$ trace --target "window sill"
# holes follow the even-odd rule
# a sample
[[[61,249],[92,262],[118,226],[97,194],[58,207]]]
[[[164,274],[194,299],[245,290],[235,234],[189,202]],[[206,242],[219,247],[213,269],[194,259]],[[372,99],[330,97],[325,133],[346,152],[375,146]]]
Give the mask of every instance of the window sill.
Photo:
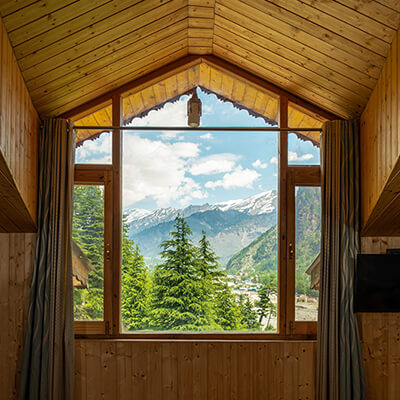
[[[314,341],[316,340],[316,335],[309,334],[309,335],[298,334],[290,335],[282,335],[275,333],[251,333],[245,332],[247,333],[129,333],[113,335],[88,334],[84,335],[80,334],[75,334],[75,339],[87,339],[122,340],[161,341],[243,341],[303,341],[307,340]]]

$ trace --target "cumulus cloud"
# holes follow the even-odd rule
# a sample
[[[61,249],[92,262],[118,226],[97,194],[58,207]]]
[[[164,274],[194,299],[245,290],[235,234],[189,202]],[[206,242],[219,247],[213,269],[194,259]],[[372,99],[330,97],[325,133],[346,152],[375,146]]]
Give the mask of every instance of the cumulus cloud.
[[[215,181],[208,181],[204,186],[209,189],[214,189],[218,187],[222,187],[225,189],[229,189],[239,187],[245,187],[249,188],[253,187],[253,183],[261,176],[257,171],[246,168],[246,169],[239,165],[233,172],[225,174],[222,179]]]
[[[267,163],[262,163],[258,158],[256,161],[252,163],[252,166],[255,168],[265,169],[267,167]]]
[[[229,153],[221,153],[209,156],[196,159],[189,170],[190,173],[195,176],[200,175],[209,175],[213,174],[224,173],[232,171],[235,166],[236,162],[239,158],[239,156]]]
[[[200,152],[199,145],[190,142],[168,143],[158,140],[152,140],[135,135],[125,135],[124,140],[123,181],[123,192],[124,206],[149,198],[154,199],[158,206],[166,206],[172,201],[184,201],[188,202],[192,199],[201,199],[207,197],[207,193],[202,190],[201,186],[191,178],[184,175],[188,165]]]
[[[288,159],[289,163],[291,160],[292,162],[299,161],[305,161],[309,160],[313,158],[313,155],[311,154],[304,154],[300,156],[295,152],[288,151]]]
[[[296,152],[288,151],[288,161],[290,162],[307,161],[313,158],[314,156],[311,154],[307,153],[300,156]],[[270,163],[274,164],[278,164],[278,158],[276,157],[272,157],[270,161]]]
[[[76,158],[77,162],[103,163],[111,163],[112,141],[110,133],[104,133],[98,138],[94,140],[88,140],[84,142],[82,146],[78,147],[76,150]]]
[[[187,96],[184,96],[183,98],[174,103],[167,103],[162,109],[150,111],[146,117],[133,119],[130,125],[133,126],[154,126],[156,131],[158,126],[176,126],[187,127]],[[179,135],[180,131],[163,131],[159,138],[166,140],[183,140]]]

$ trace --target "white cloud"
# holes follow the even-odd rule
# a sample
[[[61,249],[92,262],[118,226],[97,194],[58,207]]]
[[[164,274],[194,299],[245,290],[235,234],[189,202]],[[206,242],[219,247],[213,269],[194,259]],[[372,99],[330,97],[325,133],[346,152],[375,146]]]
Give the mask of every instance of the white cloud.
[[[253,187],[253,183],[261,176],[257,171],[248,169],[243,169],[243,166],[239,166],[231,173],[225,174],[221,180],[213,181],[209,181],[205,184],[205,188],[214,189],[218,187],[222,187],[225,189],[229,189],[237,187],[245,187],[249,188]]]
[[[99,138],[92,140],[86,140],[81,147],[76,148],[76,156],[77,162],[105,163],[111,163],[112,143],[111,134],[107,132],[101,134]]]
[[[267,167],[267,163],[262,163],[258,158],[256,161],[252,163],[252,166],[255,168],[265,169]]]
[[[213,135],[211,133],[208,133],[201,135],[200,138],[205,140],[209,140],[213,139]]]
[[[145,118],[134,118],[129,126],[153,126],[157,131],[157,126],[172,126],[187,127],[187,96],[185,96],[181,99],[174,103],[167,103],[161,110],[152,110]],[[180,131],[163,131],[160,137],[165,140],[169,140],[173,139],[178,140],[182,140],[183,138],[179,136]]]
[[[192,165],[189,171],[192,175],[209,175],[213,174],[224,173],[232,171],[235,166],[236,162],[239,158],[239,156],[229,153],[221,153],[205,157],[200,158],[195,160]]]
[[[296,152],[288,151],[288,161],[290,162],[307,161],[313,158],[314,156],[311,154],[307,153],[300,156]],[[272,157],[270,161],[270,163],[274,164],[278,164],[278,158],[276,157]]]
[[[149,198],[154,199],[158,206],[166,206],[172,201],[184,201],[188,202],[192,199],[199,199],[207,197],[207,193],[202,190],[200,185],[184,174],[188,166],[200,152],[199,145],[191,142],[167,143],[157,140],[152,140],[135,135],[125,135],[124,140],[123,181],[123,196],[124,206]]]
[[[273,157],[270,159],[270,163],[273,164],[278,164],[278,158],[277,157]]]
[[[313,158],[313,155],[311,154],[304,154],[300,156],[295,152],[288,151],[288,161],[296,162],[297,161],[305,161],[309,160]]]

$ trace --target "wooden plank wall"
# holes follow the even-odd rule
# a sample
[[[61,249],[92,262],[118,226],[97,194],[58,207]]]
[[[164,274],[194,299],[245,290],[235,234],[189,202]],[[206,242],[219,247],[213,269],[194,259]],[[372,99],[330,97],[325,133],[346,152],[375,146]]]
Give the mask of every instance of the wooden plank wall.
[[[18,66],[6,32],[0,17],[0,149],[10,170],[20,194],[34,222],[36,221],[37,196],[37,145],[39,124],[40,120],[31,100]]]
[[[182,341],[105,340],[82,340],[76,340],[75,400],[89,399],[152,400],[203,400],[207,399],[230,400],[279,400],[315,399],[315,363],[316,341],[267,341],[263,342]]]
[[[0,234],[0,351],[0,400],[10,400],[16,398],[16,390],[19,379],[19,371],[21,360],[24,340],[25,326],[27,315],[29,296],[36,239],[36,234]]]
[[[399,398],[400,388],[400,313],[359,313],[358,318],[364,359],[367,385],[368,400],[394,400]],[[400,248],[400,237],[363,237],[361,243],[361,248],[363,253],[370,253],[374,254],[385,253],[387,248]]]
[[[398,191],[391,189],[392,196],[388,197],[383,203],[379,203],[379,199],[392,173],[400,154],[400,79],[399,75],[400,59],[400,32],[397,32],[377,84],[361,117],[361,153],[362,219],[365,235],[389,235],[388,231],[383,233],[381,228],[374,229],[374,223],[379,223],[384,215],[393,212],[395,208],[400,212],[400,201],[393,201],[393,197]],[[397,232],[393,231],[389,234],[400,234],[400,221],[396,222],[396,218],[390,217],[387,225],[396,226]],[[389,201],[393,203],[390,207],[386,207]]]

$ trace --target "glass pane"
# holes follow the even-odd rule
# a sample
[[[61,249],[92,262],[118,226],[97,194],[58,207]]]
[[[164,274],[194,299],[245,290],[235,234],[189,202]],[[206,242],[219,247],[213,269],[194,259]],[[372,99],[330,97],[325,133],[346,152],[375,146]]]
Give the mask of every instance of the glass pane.
[[[90,129],[92,130],[79,129],[76,133],[76,144],[75,163],[86,164],[111,164],[112,160],[112,147],[111,132],[100,130],[102,129]],[[112,106],[109,105],[91,113],[85,116],[78,116],[79,119],[75,118],[73,120],[75,126],[112,126]]]
[[[320,187],[298,187],[295,194],[296,218],[295,238],[296,242],[295,253],[295,320],[300,321],[316,321],[318,316],[319,280],[319,259],[321,235],[321,191]]]
[[[96,185],[75,185],[74,189],[73,208],[73,228],[72,232],[73,244],[73,274],[74,296],[74,314],[75,320],[87,321],[100,320],[104,319],[103,309],[104,303],[103,295],[104,291],[104,187]]]
[[[300,139],[297,134],[291,132],[288,136],[288,165],[320,165],[320,147],[310,141]]]
[[[121,310],[124,331],[205,331],[209,332],[234,331],[276,331],[277,279],[277,172],[278,133],[214,132],[123,132],[123,206],[124,214]],[[216,125],[226,118],[235,119],[241,111],[236,110],[228,103],[222,103],[214,96],[207,96],[199,93],[203,103],[204,118],[203,125]],[[167,107],[162,119],[178,125],[186,125],[186,100],[180,100],[173,104],[172,115]],[[160,118],[152,119],[153,111],[139,123],[153,127]],[[248,115],[246,125],[263,122]]]
[[[110,132],[103,132],[97,137],[93,139],[89,139],[77,145],[75,153],[75,164],[112,164],[112,136]]]

